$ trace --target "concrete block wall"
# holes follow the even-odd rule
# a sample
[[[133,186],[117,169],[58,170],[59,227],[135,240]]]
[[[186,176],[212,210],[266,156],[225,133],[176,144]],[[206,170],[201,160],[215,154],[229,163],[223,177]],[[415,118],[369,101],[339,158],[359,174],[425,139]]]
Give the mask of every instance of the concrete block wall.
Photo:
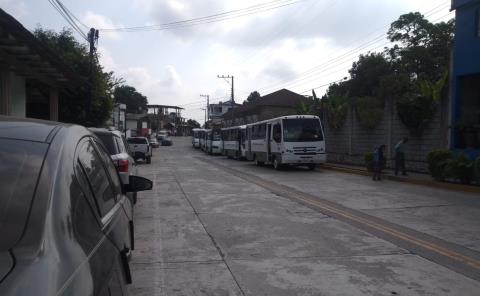
[[[445,112],[444,108],[449,105],[442,102],[438,108],[436,113],[433,119],[430,123],[423,131],[422,135],[413,135],[401,121],[397,114],[394,102],[386,102],[383,118],[374,129],[366,129],[361,126],[356,118],[356,112],[351,106],[344,124],[340,129],[334,129],[329,126],[327,118],[324,121],[324,129],[325,129],[327,157],[329,162],[345,164],[364,165],[364,155],[372,151],[378,146],[382,144],[386,145],[385,155],[387,159],[387,167],[394,168],[394,145],[404,137],[408,137],[409,141],[406,146],[407,171],[427,172],[426,156],[432,149],[447,148],[447,139],[448,132],[445,122]]]

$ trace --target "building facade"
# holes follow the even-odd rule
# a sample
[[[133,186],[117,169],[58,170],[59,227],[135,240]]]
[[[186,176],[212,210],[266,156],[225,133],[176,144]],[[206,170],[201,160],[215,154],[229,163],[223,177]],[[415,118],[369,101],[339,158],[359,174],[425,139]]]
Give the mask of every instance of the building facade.
[[[452,8],[456,14],[455,37],[453,56],[452,83],[452,127],[453,125],[451,147],[454,149],[459,149],[469,156],[474,157],[480,154],[480,0],[452,0]]]
[[[27,117],[59,121],[59,98],[61,91],[71,87],[77,87],[80,80],[67,66],[60,61],[57,55],[35,38],[33,34],[25,28],[14,18],[0,8],[0,41],[1,45],[0,54],[0,114],[19,117]]]

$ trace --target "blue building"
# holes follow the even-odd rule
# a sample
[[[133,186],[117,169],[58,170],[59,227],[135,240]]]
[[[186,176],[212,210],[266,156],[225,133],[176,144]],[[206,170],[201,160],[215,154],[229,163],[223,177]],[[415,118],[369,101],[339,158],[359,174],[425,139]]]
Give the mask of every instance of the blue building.
[[[454,43],[453,60],[452,83],[452,122],[454,127],[452,137],[451,145],[453,149],[462,149],[467,155],[474,156],[480,154],[480,0],[452,0],[452,10],[455,10],[456,14],[455,39]]]

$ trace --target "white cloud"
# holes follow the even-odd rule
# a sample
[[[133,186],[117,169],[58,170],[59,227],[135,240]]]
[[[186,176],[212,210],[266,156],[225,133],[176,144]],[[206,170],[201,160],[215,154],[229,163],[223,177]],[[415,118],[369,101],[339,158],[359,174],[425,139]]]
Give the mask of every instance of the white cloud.
[[[24,17],[29,14],[26,5],[24,1],[8,0],[0,0],[0,7],[6,11],[8,13],[12,15],[16,18],[20,18]]]
[[[119,24],[116,24],[111,20],[107,17],[90,11],[88,11],[82,15],[81,19],[83,23],[90,27],[93,27],[97,29],[108,29],[112,28],[123,27]],[[121,39],[121,35],[117,32],[109,32],[101,31],[101,38],[105,37],[117,40]]]
[[[114,70],[116,66],[110,51],[106,48],[101,46],[99,46],[98,50],[100,62],[103,67],[104,67],[105,71],[112,71]]]

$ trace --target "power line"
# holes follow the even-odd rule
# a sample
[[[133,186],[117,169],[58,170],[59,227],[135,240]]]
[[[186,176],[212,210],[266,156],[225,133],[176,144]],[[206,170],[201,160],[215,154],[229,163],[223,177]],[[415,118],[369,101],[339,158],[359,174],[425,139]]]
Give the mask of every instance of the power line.
[[[296,4],[308,0],[277,0],[269,2],[255,5],[240,9],[224,12],[202,17],[154,25],[146,26],[123,27],[117,28],[106,28],[100,29],[100,31],[109,32],[115,31],[124,32],[154,31],[174,29],[194,26],[223,21],[231,19],[250,15],[268,11]]]
[[[48,0],[49,2],[59,13],[67,22],[72,28],[75,31],[84,39],[88,42],[88,38],[87,36],[80,28],[77,24],[74,18],[70,13],[68,9],[66,9],[64,5],[58,0]]]
[[[360,46],[350,50],[322,64],[316,66],[298,75],[300,76],[292,80],[288,80],[276,83],[266,87],[259,88],[258,90],[262,91],[278,87],[279,85],[283,85],[286,83],[291,83],[295,81],[300,81],[315,76],[324,71],[318,72],[321,68],[331,64],[337,61],[342,60],[346,57],[360,52],[364,49],[376,43],[387,36],[385,32],[369,41],[360,45]],[[443,3],[433,8],[425,13],[427,17],[435,14],[445,7],[449,3]],[[375,32],[386,27],[384,27],[377,29]],[[371,35],[373,32],[367,35]],[[301,77],[306,75],[307,77]],[[389,25],[386,26],[388,29]],[[385,45],[389,43],[388,41]],[[346,62],[342,62],[342,64]]]

